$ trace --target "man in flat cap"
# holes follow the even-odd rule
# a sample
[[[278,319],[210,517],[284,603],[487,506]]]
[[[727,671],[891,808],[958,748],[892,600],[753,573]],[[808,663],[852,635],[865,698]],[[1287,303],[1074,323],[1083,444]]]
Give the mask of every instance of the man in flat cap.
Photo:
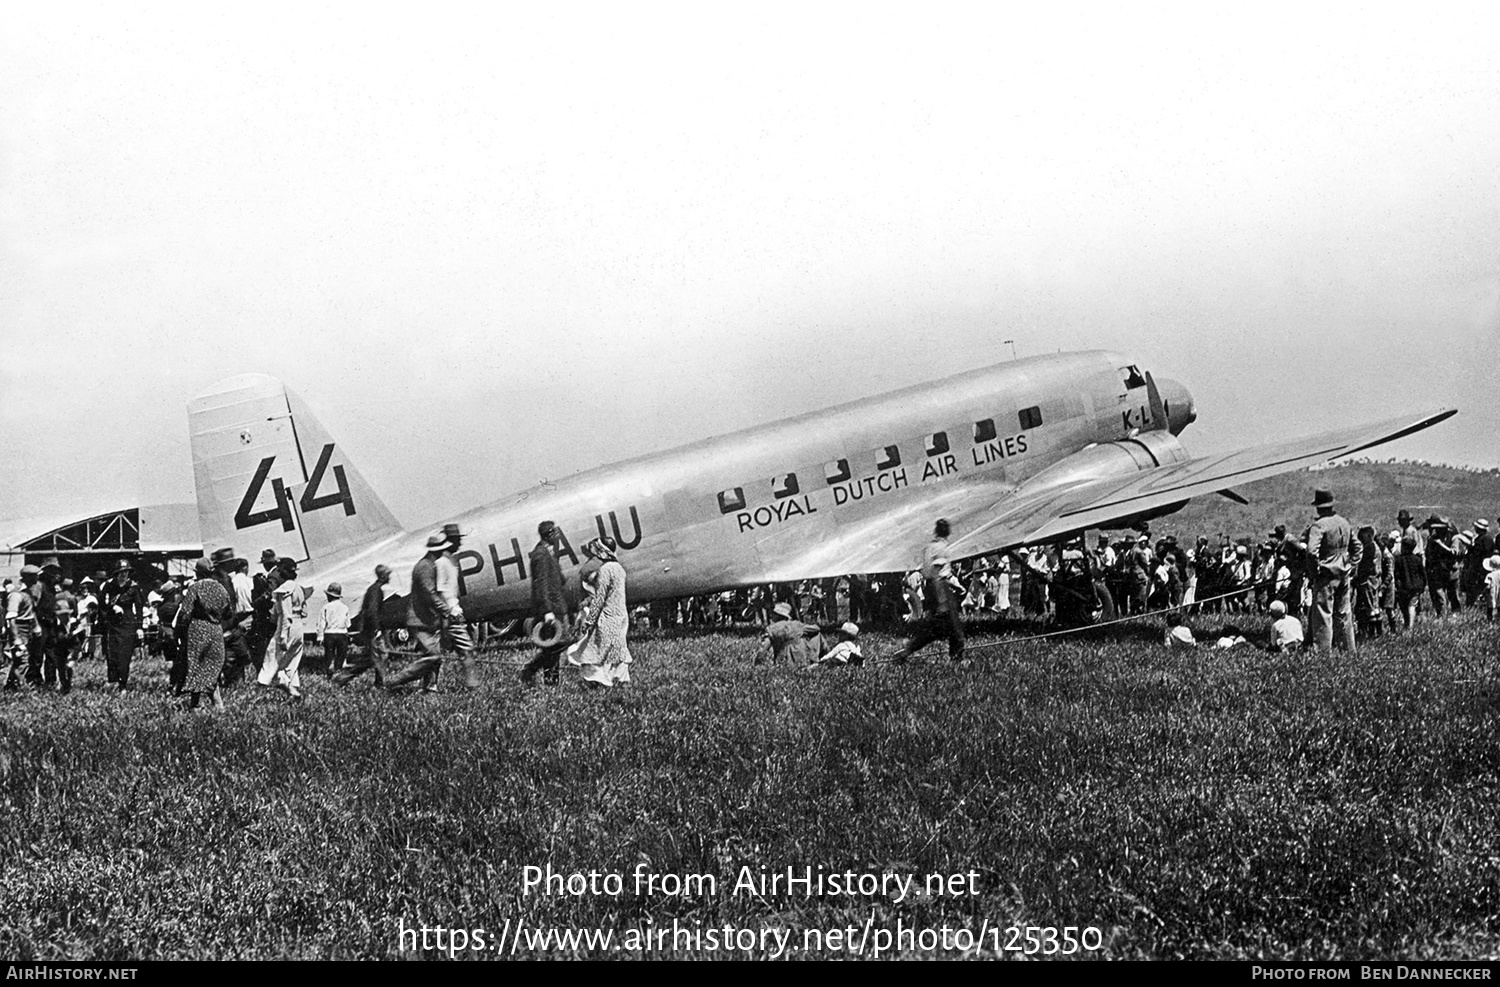
[[[1348,561],[1352,534],[1350,523],[1335,511],[1333,495],[1329,490],[1317,489],[1312,503],[1319,514],[1307,532],[1307,575],[1312,587],[1312,606],[1309,613],[1307,647],[1311,650],[1332,651],[1336,635],[1339,648],[1353,652],[1355,647],[1351,592],[1352,574]]]

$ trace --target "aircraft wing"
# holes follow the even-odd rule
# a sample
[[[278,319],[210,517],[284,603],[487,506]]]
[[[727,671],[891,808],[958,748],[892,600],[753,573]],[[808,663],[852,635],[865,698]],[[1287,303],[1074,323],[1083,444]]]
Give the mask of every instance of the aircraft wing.
[[[1047,541],[1090,528],[1108,527],[1110,523],[1229,487],[1308,467],[1353,454],[1425,429],[1454,415],[1457,409],[1447,409],[1423,415],[1406,415],[1379,422],[1256,447],[1222,455],[1192,459],[1123,476],[1099,477],[1029,494],[1024,491],[993,504],[990,518],[968,531],[956,527],[952,550],[957,558],[1002,548]]]
[[[840,528],[836,537],[818,541],[765,574],[768,580],[800,579],[854,572],[904,571],[918,566],[936,518],[947,517],[952,528],[951,555],[959,559],[998,550],[1048,541],[1180,503],[1190,498],[1347,456],[1422,430],[1457,413],[1451,408],[1422,415],[1411,415],[1214,456],[1192,459],[1137,472],[1082,480],[1033,491],[995,482],[962,485],[925,500]]]

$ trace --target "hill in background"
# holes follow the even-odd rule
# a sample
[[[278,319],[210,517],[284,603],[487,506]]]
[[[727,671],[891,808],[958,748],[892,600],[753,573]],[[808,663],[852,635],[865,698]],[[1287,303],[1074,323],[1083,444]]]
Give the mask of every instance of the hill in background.
[[[1316,516],[1311,504],[1314,488],[1329,489],[1334,495],[1338,511],[1357,526],[1372,522],[1381,533],[1395,528],[1395,515],[1404,506],[1420,521],[1435,512],[1448,518],[1462,530],[1482,516],[1494,523],[1500,511],[1500,470],[1480,471],[1421,463],[1357,461],[1316,470],[1287,473],[1233,489],[1251,502],[1247,507],[1215,495],[1196,498],[1178,513],[1152,521],[1152,534],[1174,533],[1190,543],[1201,534],[1215,541],[1220,531],[1236,539],[1249,535],[1261,540],[1278,523],[1286,523],[1288,530],[1299,534]]]

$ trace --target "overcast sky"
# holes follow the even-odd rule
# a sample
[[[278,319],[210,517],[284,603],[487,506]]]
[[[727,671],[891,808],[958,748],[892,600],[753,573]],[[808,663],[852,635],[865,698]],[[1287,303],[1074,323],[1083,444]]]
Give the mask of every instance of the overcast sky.
[[[1460,417],[1389,449],[1392,455],[1489,466],[1500,463],[1495,385],[1500,317],[1500,20],[1492,6],[1416,8],[1241,5],[1235,12],[1128,5],[719,5],[529,5],[233,7],[45,6],[6,12],[0,32],[0,516],[52,515],[194,498],[184,404],[216,379],[251,370],[279,376],[303,396],[405,523],[427,522],[590,466],[1004,360],[1062,349],[1117,347],[1194,391],[1200,416],[1183,441],[1201,453],[1437,406],[1458,405]]]

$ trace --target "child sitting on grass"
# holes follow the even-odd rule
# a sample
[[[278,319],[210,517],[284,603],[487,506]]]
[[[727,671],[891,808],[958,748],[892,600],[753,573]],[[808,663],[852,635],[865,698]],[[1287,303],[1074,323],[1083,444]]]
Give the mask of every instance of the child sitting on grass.
[[[1164,643],[1170,649],[1182,649],[1196,647],[1196,641],[1191,631],[1179,616],[1172,620],[1165,633]]]
[[[864,657],[856,640],[859,634],[859,627],[851,622],[846,622],[838,629],[839,641],[823,655],[811,663],[809,667],[821,665],[828,667],[838,667],[846,665],[863,665]]]
[[[1275,600],[1270,604],[1269,611],[1273,619],[1271,644],[1268,650],[1274,653],[1294,652],[1303,646],[1304,638],[1303,626],[1299,618],[1288,614],[1286,605],[1283,601]]]

